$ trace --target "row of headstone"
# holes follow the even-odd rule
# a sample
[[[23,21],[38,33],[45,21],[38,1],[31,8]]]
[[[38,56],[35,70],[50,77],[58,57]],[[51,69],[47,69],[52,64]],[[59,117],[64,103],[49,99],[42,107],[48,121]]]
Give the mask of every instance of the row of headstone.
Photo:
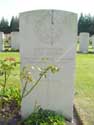
[[[89,41],[93,42],[92,43],[92,47],[94,50],[94,35],[90,37],[89,38],[89,33],[84,32],[80,33],[80,35],[78,36],[79,46],[79,52],[86,53],[88,53]]]
[[[74,89],[73,85],[74,81],[75,65],[75,52],[76,48],[75,47],[77,31],[77,15],[73,13],[64,11],[54,10],[38,10],[29,12],[21,13],[20,16],[20,32],[19,36],[20,42],[21,65],[21,67],[31,64],[32,65],[41,67],[42,66],[46,66],[50,64],[53,64],[57,66],[60,70],[57,74],[53,75],[49,74],[47,78],[42,80],[41,79],[41,84],[40,84],[33,90],[34,91],[22,100],[22,107],[21,109],[23,118],[24,117],[26,117],[33,111],[36,101],[42,108],[54,110],[63,114],[67,119],[72,120],[73,114],[73,105]],[[33,72],[32,73],[35,77],[36,80],[37,78],[37,73]],[[48,59],[46,63],[42,60],[42,58],[46,58]],[[28,89],[29,89],[31,84],[28,84],[27,90]],[[24,84],[25,83],[22,83],[22,89]]]
[[[0,32],[0,53],[3,49],[3,41],[2,36],[2,32]]]
[[[7,41],[9,46],[13,49],[19,49],[19,44],[20,46],[19,41],[19,32],[13,32],[9,34],[5,34],[1,32],[0,33],[0,51],[3,51],[4,49],[4,41]]]

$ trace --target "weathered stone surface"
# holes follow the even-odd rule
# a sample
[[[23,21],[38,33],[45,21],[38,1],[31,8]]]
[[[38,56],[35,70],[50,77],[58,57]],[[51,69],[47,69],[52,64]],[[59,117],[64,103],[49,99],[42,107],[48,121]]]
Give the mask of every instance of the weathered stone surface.
[[[77,15],[73,13],[64,11],[54,10],[38,10],[29,12],[21,13],[20,16],[20,44],[21,64],[21,68],[25,65],[30,64],[36,66],[46,66],[49,64],[53,64],[60,68],[60,71],[54,75],[50,74],[49,73],[47,79],[42,79],[40,84],[34,89],[32,93],[22,100],[22,116],[25,117],[27,116],[33,111],[34,107],[36,101],[42,108],[54,110],[60,112],[62,112],[68,119],[72,119],[73,111],[73,94],[74,92],[73,87],[74,79],[75,59],[76,42],[77,28]],[[33,74],[37,79],[36,75],[38,75],[38,73],[33,72]],[[41,59],[46,58],[47,60],[46,62]],[[23,88],[23,84],[22,82],[22,86]],[[29,90],[30,86],[28,86]]]

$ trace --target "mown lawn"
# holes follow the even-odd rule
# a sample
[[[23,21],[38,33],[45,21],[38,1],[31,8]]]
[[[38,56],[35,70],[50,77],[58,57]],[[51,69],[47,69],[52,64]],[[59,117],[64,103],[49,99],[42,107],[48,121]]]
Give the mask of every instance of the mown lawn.
[[[76,59],[76,75],[75,90],[75,103],[79,113],[84,123],[84,125],[94,125],[94,54],[77,54]]]
[[[76,72],[75,77],[76,75],[75,84],[75,103],[78,111],[84,123],[84,125],[94,125],[94,54],[77,54],[76,57]],[[16,87],[19,87],[20,85],[19,70],[20,72],[20,65],[17,65],[16,69],[13,72],[9,80],[8,81],[8,85],[12,85]],[[19,62],[20,60],[19,53],[5,52],[7,53],[0,53],[0,59],[4,59],[6,57],[12,57],[17,58],[15,59]]]

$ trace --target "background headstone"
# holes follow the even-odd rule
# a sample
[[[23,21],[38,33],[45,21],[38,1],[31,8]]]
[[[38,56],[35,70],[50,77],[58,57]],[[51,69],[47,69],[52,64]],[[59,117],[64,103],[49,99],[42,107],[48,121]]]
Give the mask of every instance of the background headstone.
[[[11,35],[11,48],[15,49],[19,49],[19,32],[12,32]]]
[[[79,36],[77,34],[76,43],[77,43],[76,46],[76,51],[79,52]]]
[[[11,34],[10,33],[4,34],[3,32],[3,49],[5,50],[10,49],[11,45]]]
[[[55,110],[55,111],[63,113],[65,117],[66,117],[71,120],[72,119],[73,111],[73,94],[74,92],[73,87],[74,79],[75,59],[76,44],[77,26],[77,16],[76,14],[64,11],[54,10],[37,10],[35,11],[28,12],[22,13],[20,15],[20,44],[21,64],[21,68],[22,66],[30,64],[36,66],[46,66],[49,64],[53,64],[60,68],[59,72],[53,75],[54,74],[48,74],[48,76],[46,79],[42,79],[40,84],[36,87],[30,95],[23,99],[22,104],[22,109],[21,109],[23,117],[27,117],[33,110],[36,102],[43,108],[48,109]],[[32,71],[32,73],[36,79],[38,74],[34,71]],[[45,58],[48,59],[46,62],[41,59]],[[28,90],[29,88],[31,86],[28,86]],[[23,88],[23,84],[22,82],[22,86]]]
[[[94,34],[91,38],[92,44],[93,50],[94,48]]]
[[[89,33],[83,32],[84,33],[80,33],[79,39],[80,43],[79,51],[83,53],[88,53],[88,49],[89,41]]]
[[[4,33],[0,32],[0,53],[3,49],[3,34]]]

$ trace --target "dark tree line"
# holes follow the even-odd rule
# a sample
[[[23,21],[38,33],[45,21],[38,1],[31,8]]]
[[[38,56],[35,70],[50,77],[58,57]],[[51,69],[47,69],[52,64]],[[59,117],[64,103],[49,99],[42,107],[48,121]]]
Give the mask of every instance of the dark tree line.
[[[17,17],[13,17],[15,16],[12,17],[10,22],[7,20],[3,18],[0,20],[0,32],[9,33],[13,32],[14,31],[19,31],[19,18]]]
[[[81,14],[78,21],[78,36],[80,32],[87,32],[91,35],[90,36],[94,34],[94,17],[89,14],[90,15],[85,15]]]

